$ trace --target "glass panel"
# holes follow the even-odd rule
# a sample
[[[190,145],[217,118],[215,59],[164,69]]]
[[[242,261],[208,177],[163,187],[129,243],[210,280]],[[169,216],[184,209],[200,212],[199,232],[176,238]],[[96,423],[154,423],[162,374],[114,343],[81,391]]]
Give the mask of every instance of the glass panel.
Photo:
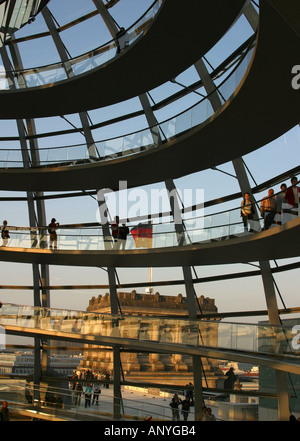
[[[63,333],[74,333],[74,329],[82,335],[95,335],[108,338],[102,342],[111,343],[110,337],[121,339],[125,337],[143,342],[151,342],[171,345],[175,345],[179,353],[187,346],[204,346],[222,349],[229,349],[239,351],[261,352],[266,354],[285,355],[288,347],[289,355],[299,356],[299,348],[294,343],[295,329],[288,327],[238,323],[214,322],[201,320],[195,321],[180,319],[159,319],[148,317],[112,316],[76,311],[69,311],[8,304],[3,304],[0,317],[1,326],[9,325],[53,331],[59,331]],[[290,358],[291,363],[294,358]]]
[[[121,155],[123,156],[142,151],[145,149],[154,147],[158,145],[159,135],[164,140],[169,140],[181,133],[206,121],[214,112],[210,102],[209,97],[205,97],[197,104],[176,116],[153,127],[140,131],[111,139],[100,141],[96,143],[100,157],[106,160],[111,160]],[[63,149],[51,149],[46,155],[45,150],[41,155],[41,164],[50,163],[62,163],[64,160],[69,161],[74,165],[74,161],[88,158],[87,147],[67,146]],[[226,100],[232,95],[244,74],[251,59],[253,49],[251,49],[237,68],[233,70],[219,88],[219,94]],[[66,78],[66,70],[56,64],[55,67],[46,67],[35,73],[32,70],[27,72],[26,80],[36,84],[46,84],[55,80]],[[86,69],[89,64],[91,59],[87,56],[82,56],[80,63],[77,67],[73,66],[73,70],[78,68],[82,72]],[[72,67],[65,65],[66,69],[72,69]],[[3,160],[3,166],[6,166]]]
[[[64,69],[68,67],[62,63],[40,67],[36,67],[34,70],[28,69],[13,73],[19,78],[16,87],[34,87],[49,84],[53,82],[61,81],[69,78]],[[119,53],[116,49],[116,41],[111,41],[90,52],[70,60],[70,66],[72,65],[69,76],[79,75],[92,69],[106,62],[111,59]],[[162,0],[157,0],[154,6],[137,22],[128,30],[124,36],[119,38],[119,45],[121,50],[131,44],[139,37],[140,37],[151,24],[162,3]],[[9,85],[5,78],[1,77],[1,88],[8,88]],[[48,51],[53,50],[54,46],[53,42],[50,42]],[[33,40],[30,45],[40,43]],[[30,57],[30,50],[28,50],[28,57]],[[22,45],[26,48],[27,43]],[[9,73],[6,77],[9,78]]]
[[[109,245],[109,249],[118,249],[121,244],[123,249],[144,248],[158,248],[170,246],[186,245],[190,243],[195,243],[220,240],[230,240],[232,237],[258,233],[262,229],[263,218],[253,222],[249,220],[247,228],[244,228],[243,222],[240,215],[241,211],[240,207],[231,210],[193,218],[186,218],[184,224],[184,232],[180,235],[175,232],[175,226],[173,221],[169,222],[152,224],[152,241],[145,230],[140,230],[137,235],[136,232],[130,232],[133,228],[137,229],[136,225],[128,223],[129,231],[126,241],[113,244],[110,236],[104,240],[101,224],[96,228],[67,229],[62,227],[57,229],[58,240],[59,248],[66,250],[78,249],[79,250],[105,250],[105,243]],[[34,245],[32,245],[32,230],[38,233],[38,228],[33,228],[17,226],[7,226],[10,233],[10,238],[5,246],[14,247],[21,247],[25,248],[34,246],[43,248],[43,240],[47,241],[49,239],[47,234],[38,239]],[[48,226],[40,226],[39,230],[47,233]],[[291,219],[283,219],[284,222]]]

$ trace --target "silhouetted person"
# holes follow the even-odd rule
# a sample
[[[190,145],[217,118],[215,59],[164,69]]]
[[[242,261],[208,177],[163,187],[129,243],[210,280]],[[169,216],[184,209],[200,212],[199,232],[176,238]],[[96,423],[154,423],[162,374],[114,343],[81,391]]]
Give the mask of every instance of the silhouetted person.
[[[84,392],[85,398],[85,408],[88,407],[90,407],[91,403],[92,394],[93,392],[92,388],[90,384],[88,384],[85,388]]]
[[[3,243],[2,241],[2,246],[7,246],[8,240],[10,238],[9,231],[7,227],[7,220],[5,220],[4,219],[3,224],[1,231],[1,236]]]
[[[1,411],[1,421],[8,421],[10,420],[9,416],[9,412],[8,405],[7,401],[4,401],[3,404]]]
[[[190,383],[187,385],[186,396],[190,403],[190,406],[194,406],[194,394],[193,387],[192,383]]]
[[[108,381],[110,380],[110,376],[109,372],[106,372],[105,376],[105,380],[107,380],[107,383],[105,385],[106,389],[109,389],[109,385]]]
[[[179,409],[179,405],[183,403],[182,402],[180,398],[178,396],[176,392],[173,397],[170,403],[170,404],[172,411],[172,420],[180,420]]]
[[[297,421],[296,417],[292,414],[291,414],[289,418],[289,421]]]
[[[224,388],[227,389],[234,389],[234,384],[237,378],[232,367],[225,373],[225,375],[227,378],[224,382]]]
[[[182,406],[181,410],[183,417],[184,421],[187,421],[189,412],[190,410],[190,403],[188,399],[186,397],[182,402]]]
[[[120,245],[120,243],[118,239],[119,237],[119,216],[115,216],[114,221],[111,225],[111,233],[113,241],[113,247],[114,249],[118,249]]]
[[[125,45],[125,40],[124,38],[126,34],[126,31],[124,27],[121,27],[119,31],[116,34],[116,39],[117,51],[116,53],[118,54],[124,49]]]
[[[57,235],[56,230],[59,226],[59,223],[56,223],[56,219],[54,218],[52,218],[51,222],[48,226],[48,230],[50,237],[50,242],[49,246],[51,249],[53,245],[56,250],[57,246]]]
[[[76,405],[80,406],[82,393],[83,393],[83,389],[82,384],[78,382],[76,386],[75,393],[75,405]]]
[[[101,392],[100,385],[96,384],[94,387],[93,394],[93,399],[92,404],[96,403],[97,406],[98,404],[98,402],[99,396]]]
[[[127,236],[129,233],[129,229],[124,222],[120,228],[119,226],[119,232],[118,239],[120,242],[119,248],[121,249],[121,248],[125,249],[126,245]]]

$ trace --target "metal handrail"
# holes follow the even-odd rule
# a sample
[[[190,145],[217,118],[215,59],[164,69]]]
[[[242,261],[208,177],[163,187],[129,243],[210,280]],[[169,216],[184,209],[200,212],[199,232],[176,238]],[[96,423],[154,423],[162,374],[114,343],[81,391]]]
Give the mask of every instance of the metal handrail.
[[[102,143],[118,139],[127,137],[141,133],[147,130],[151,131],[155,128],[160,129],[162,125],[173,119],[178,117],[190,111],[203,102],[210,99],[211,95],[219,91],[219,90],[234,74],[249,52],[254,46],[256,39],[256,32],[250,40],[246,50],[242,54],[236,65],[225,79],[212,91],[203,98],[179,113],[158,123],[140,130],[131,132],[117,137],[109,138],[93,142],[93,144]],[[84,144],[78,144],[66,146],[49,147],[39,148],[38,152],[74,148],[81,146],[86,146],[85,142]],[[124,152],[115,152],[104,157],[94,158],[95,161],[110,159],[115,159],[113,157],[126,156],[126,151]],[[131,154],[140,152],[156,146],[154,143],[149,145],[127,150],[127,154]],[[52,162],[50,163],[57,166],[61,161],[63,165],[71,165],[78,161],[86,159],[81,157],[81,158],[70,160],[64,159],[60,161]],[[0,149],[0,151],[7,152],[16,151],[20,152],[20,149]],[[5,160],[0,162],[7,162],[20,163],[23,161],[13,161]],[[165,140],[162,140],[162,143],[167,142],[168,138],[165,137]],[[45,167],[41,165],[34,168]]]

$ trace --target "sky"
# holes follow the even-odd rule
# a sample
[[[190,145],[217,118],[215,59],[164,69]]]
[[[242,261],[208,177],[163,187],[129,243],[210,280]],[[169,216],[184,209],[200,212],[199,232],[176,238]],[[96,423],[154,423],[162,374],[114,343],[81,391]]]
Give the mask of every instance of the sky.
[[[290,169],[299,165],[300,130],[299,125],[269,144],[245,156],[244,159],[255,181],[249,176],[251,185],[259,184]],[[202,295],[215,299],[219,312],[245,311],[266,309],[261,277],[252,277],[225,281],[195,284],[195,289],[198,296]],[[231,176],[235,172],[230,162],[217,167],[222,171],[206,170],[183,177],[174,181],[178,189],[183,191],[190,188],[194,193],[198,189],[204,190],[204,200],[206,201],[240,191],[237,180]],[[74,57],[100,46],[111,39],[110,35],[99,16],[63,31],[60,35],[70,55]],[[97,201],[88,195],[83,197],[49,200],[45,202],[47,219],[54,217],[62,224],[92,222],[97,222]],[[80,268],[56,266],[50,266],[50,285],[89,284],[108,284],[106,270],[98,268]],[[252,30],[245,18],[241,18],[205,57],[212,66],[216,67],[252,34]],[[35,40],[19,43],[19,47],[24,67],[32,67],[58,62],[59,58],[55,46],[49,36]],[[52,308],[85,310],[91,297],[105,294],[106,290],[52,290],[50,303]],[[94,6],[92,0],[50,0],[49,7],[58,24],[62,26],[93,10]],[[153,2],[148,0],[122,0],[110,10],[117,24],[126,28],[135,22]],[[2,285],[33,285],[31,265],[2,262]],[[121,135],[145,128],[147,124],[145,117],[136,117],[121,123],[94,130],[93,135],[96,142],[101,140]],[[88,112],[91,121],[95,124],[123,114],[140,110],[141,106],[137,97],[118,104],[94,110]],[[299,269],[276,275],[275,279],[286,307],[294,307],[298,305],[297,283],[299,275]],[[195,70],[192,66],[176,78],[177,84],[169,82],[149,92],[153,101],[157,102],[199,79]],[[28,226],[29,222],[26,202],[6,202],[0,201],[0,212],[3,218],[8,219],[10,225]],[[35,122],[38,133],[47,133],[52,131],[70,129],[72,124],[78,127],[80,123],[78,114],[62,117],[37,118]],[[252,270],[253,266],[245,264],[203,266],[194,268],[198,278],[203,277]],[[194,93],[159,111],[155,115],[159,121],[169,118],[198,101],[200,96]],[[39,142],[39,147],[49,147],[84,143],[84,137],[78,133],[58,136],[44,136]],[[0,298],[3,302],[31,305],[33,301],[33,293],[28,290],[13,290],[1,289]],[[120,283],[138,282],[147,282],[149,277],[149,269],[125,269],[117,268]],[[152,281],[175,280],[183,279],[181,268],[154,268],[152,274]],[[47,29],[40,15],[33,23],[16,32],[16,38],[46,31]],[[2,120],[0,124],[0,137],[9,137],[18,136],[16,121]],[[184,286],[155,287],[154,292],[158,291],[163,295],[177,295],[180,291],[184,296]],[[0,148],[16,148],[18,141],[0,141]],[[164,183],[158,183],[144,188],[149,192],[154,189],[164,189]],[[238,200],[230,204],[224,204],[218,210],[241,206]],[[0,196],[26,196],[23,192],[10,193],[2,191]],[[117,214],[113,207],[109,205],[111,218]],[[299,259],[286,259],[279,264],[297,261]],[[164,204],[161,210],[169,210],[168,204]],[[255,322],[261,318],[244,319]],[[137,292],[144,292],[145,288],[137,288]],[[283,306],[278,296],[279,308]],[[279,185],[273,189],[279,192]],[[145,213],[150,208],[145,205]],[[262,198],[266,194],[262,194],[257,197]]]

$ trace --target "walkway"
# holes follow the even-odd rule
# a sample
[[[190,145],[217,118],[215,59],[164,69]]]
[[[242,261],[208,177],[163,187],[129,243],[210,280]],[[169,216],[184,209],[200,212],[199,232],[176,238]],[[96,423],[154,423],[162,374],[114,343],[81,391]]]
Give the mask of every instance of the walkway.
[[[300,230],[300,216],[283,225],[264,231],[233,238],[227,237],[222,240],[194,243],[181,246],[173,246],[153,248],[141,248],[130,250],[89,250],[81,249],[74,241],[73,249],[50,249],[28,248],[0,247],[0,261],[75,266],[103,267],[169,267],[225,264],[262,261],[295,257],[299,256],[299,245],[298,241]]]
[[[57,115],[58,103],[60,115],[78,112],[110,105],[134,97],[152,89],[175,77],[203,56],[222,37],[238,16],[246,2],[245,0],[232,0],[228,3],[221,0],[211,0],[207,2],[199,2],[199,0],[190,0],[186,6],[181,0],[165,0],[160,10],[149,29],[135,42],[117,56],[100,66],[67,80],[52,83],[43,86],[13,90],[1,90],[0,95],[1,100],[0,119],[40,117]],[[80,99],[77,98],[80,90]]]

